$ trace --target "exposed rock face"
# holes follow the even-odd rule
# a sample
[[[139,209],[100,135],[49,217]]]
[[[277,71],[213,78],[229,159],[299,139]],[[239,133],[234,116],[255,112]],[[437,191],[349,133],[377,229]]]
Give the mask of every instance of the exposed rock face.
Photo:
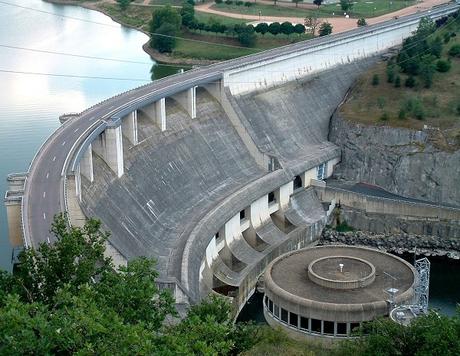
[[[322,244],[333,244],[362,245],[372,247],[399,254],[408,252],[412,254],[417,247],[417,254],[427,256],[443,256],[457,260],[460,259],[460,240],[456,239],[441,239],[435,236],[427,236],[411,234],[401,234],[397,235],[391,234],[375,234],[367,232],[358,231],[344,232],[340,232],[330,229],[324,229],[320,242]]]
[[[335,173],[336,177],[352,181],[361,181],[380,186],[396,194],[445,204],[460,205],[460,150],[455,144],[444,139],[441,131],[431,129],[420,131],[401,128],[395,128],[379,126],[366,126],[348,121],[335,114],[331,121],[329,139],[342,149],[342,162],[336,168]]]

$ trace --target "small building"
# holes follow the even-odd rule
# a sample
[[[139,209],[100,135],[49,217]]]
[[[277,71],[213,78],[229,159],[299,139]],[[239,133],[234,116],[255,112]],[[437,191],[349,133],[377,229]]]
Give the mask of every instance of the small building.
[[[264,277],[265,284],[264,315],[269,325],[282,328],[291,336],[298,339],[311,338],[330,340],[350,337],[352,331],[363,322],[382,316],[388,316],[395,304],[408,304],[412,302],[415,293],[416,271],[413,266],[396,256],[371,248],[336,245],[329,245],[303,249],[285,254],[275,260],[267,267]]]

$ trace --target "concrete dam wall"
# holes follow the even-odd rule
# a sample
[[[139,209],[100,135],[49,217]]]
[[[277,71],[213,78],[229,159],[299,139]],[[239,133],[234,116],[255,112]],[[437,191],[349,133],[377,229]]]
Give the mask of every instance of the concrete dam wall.
[[[267,264],[281,253],[303,246],[318,238],[325,223],[325,212],[313,191],[304,196],[297,194],[310,186],[310,180],[330,176],[340,156],[338,147],[327,141],[329,119],[355,79],[372,62],[368,60],[335,68],[325,73],[269,90],[235,97],[228,92],[225,97],[255,146],[261,153],[278,158],[279,165],[271,171],[261,168],[242,141],[235,126],[237,121],[231,120],[219,102],[204,89],[196,88],[196,118],[192,120],[180,104],[169,98],[167,104],[168,127],[164,132],[141,111],[137,114],[139,144],[133,146],[127,137],[123,137],[125,174],[119,179],[100,156],[94,153],[94,182],[82,178],[82,207],[86,215],[100,218],[111,233],[110,243],[128,260],[137,256],[148,256],[157,258],[160,278],[179,281],[192,300],[197,300],[214,289],[224,294],[236,297],[238,309],[253,291],[258,278]]]

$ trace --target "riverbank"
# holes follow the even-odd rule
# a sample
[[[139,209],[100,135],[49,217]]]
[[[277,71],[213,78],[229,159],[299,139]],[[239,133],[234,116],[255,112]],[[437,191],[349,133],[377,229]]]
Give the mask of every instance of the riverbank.
[[[148,41],[142,45],[142,49],[156,62],[160,64],[165,64],[193,66],[208,65],[219,61],[198,59],[173,57],[159,52],[150,46],[150,36],[144,25],[138,26],[122,19],[112,12],[100,5],[108,4],[112,3],[106,0],[98,1],[62,0],[42,0],[45,2],[62,5],[78,6],[102,13],[110,18],[115,22],[123,26],[140,31],[149,37]]]
[[[334,244],[357,245],[362,245],[379,249],[388,252],[400,255],[408,253],[412,254],[415,252],[419,255],[430,257],[442,257],[454,260],[460,260],[460,239],[441,238],[436,236],[428,236],[402,233],[397,235],[393,234],[377,234],[361,231],[354,231],[340,232],[326,227],[323,232],[319,242],[321,244]]]

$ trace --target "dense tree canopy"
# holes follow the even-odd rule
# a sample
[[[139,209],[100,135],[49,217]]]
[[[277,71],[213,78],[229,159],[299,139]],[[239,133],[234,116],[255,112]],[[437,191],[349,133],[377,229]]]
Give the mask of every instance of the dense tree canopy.
[[[176,315],[173,298],[169,291],[159,291],[155,282],[157,275],[154,260],[143,258],[133,260],[126,266],[120,266],[117,271],[110,258],[104,257],[105,243],[108,235],[100,230],[100,221],[90,219],[83,228],[67,228],[64,216],[58,216],[53,224],[52,231],[56,237],[56,242],[51,245],[44,243],[36,249],[27,249],[19,256],[19,266],[13,275],[0,271],[0,355],[19,355],[30,354],[39,355],[62,354],[106,355],[110,354],[121,355],[143,354],[148,355],[204,354],[223,355],[238,352],[242,346],[249,349],[255,339],[255,328],[246,324],[233,324],[230,315],[230,306],[225,300],[215,297],[193,307],[187,317],[173,326],[167,326],[164,321],[168,315],[172,317]]]

